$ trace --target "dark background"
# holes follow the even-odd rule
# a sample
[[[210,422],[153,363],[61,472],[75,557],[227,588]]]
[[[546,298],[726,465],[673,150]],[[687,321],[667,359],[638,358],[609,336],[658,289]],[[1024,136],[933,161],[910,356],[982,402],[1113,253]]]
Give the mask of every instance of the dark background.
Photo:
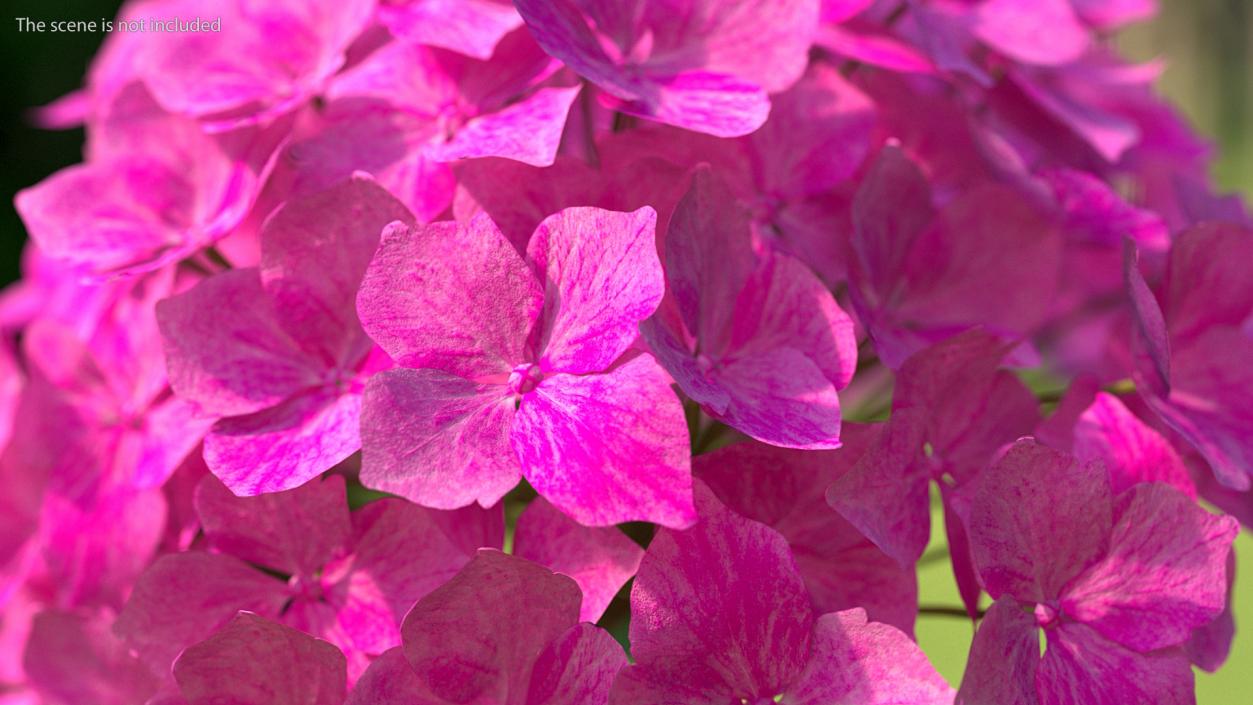
[[[48,131],[36,128],[30,121],[29,109],[43,105],[81,86],[89,63],[104,37],[103,33],[78,34],[18,32],[17,17],[47,20],[86,20],[115,17],[121,0],[5,0],[0,18],[0,113],[0,275],[0,285],[18,278],[20,252],[25,239],[24,228],[12,204],[12,197],[18,190],[36,183],[58,169],[82,160],[83,130]]]

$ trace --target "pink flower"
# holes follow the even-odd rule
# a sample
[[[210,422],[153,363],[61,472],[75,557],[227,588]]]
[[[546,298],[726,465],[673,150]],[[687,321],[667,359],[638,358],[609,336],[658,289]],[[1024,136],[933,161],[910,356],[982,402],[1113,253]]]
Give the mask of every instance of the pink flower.
[[[1175,489],[1160,483],[1139,484],[1115,496],[1101,465],[1084,463],[1025,439],[1015,444],[981,479],[970,509],[969,532],[976,565],[987,591],[996,600],[977,630],[958,703],[1192,702],[1192,673],[1182,645],[1195,629],[1218,617],[1226,601],[1226,558],[1239,527],[1233,519],[1211,515]],[[1049,644],[1041,657],[1037,641],[1042,628]]]
[[[869,622],[860,608],[816,616],[786,539],[771,528],[738,515],[721,505],[699,481],[696,492],[701,521],[686,531],[662,529],[651,542],[632,590],[631,650],[635,663],[622,670],[614,683],[610,704],[619,705],[659,702],[681,705],[716,702],[770,703],[779,701],[809,705],[833,702],[936,704],[952,702],[952,691],[907,636],[891,626]]]
[[[414,221],[405,207],[368,178],[356,177],[323,192],[287,203],[267,221],[261,235],[261,266],[231,270],[208,278],[189,291],[161,302],[157,307],[173,390],[208,415],[220,418],[205,439],[205,458],[211,470],[237,494],[248,495],[294,488],[339,463],[360,448],[358,422],[362,387],[370,374],[391,364],[360,329],[354,303],[356,290],[384,227],[395,220]]]
[[[573,581],[523,559],[484,549],[459,574],[415,604],[403,624],[404,644],[376,660],[357,685],[348,701],[349,705],[439,705],[475,702],[509,703],[520,705],[605,705],[612,679],[627,662],[622,649],[607,632],[586,623],[579,623],[579,590]]]
[[[818,0],[739,0],[729,3],[692,0],[664,5],[635,4],[624,0],[596,0],[587,3],[570,0],[516,0],[515,4],[533,35],[544,49],[603,90],[603,103],[626,113],[722,137],[746,135],[761,126],[771,109],[768,94],[784,90],[802,76],[818,18]]]
[[[682,527],[692,520],[687,432],[680,405],[670,388],[668,376],[650,356],[632,351],[640,322],[655,311],[664,289],[654,243],[655,214],[647,207],[631,214],[572,207],[544,220],[531,238],[524,259],[485,215],[464,223],[439,223],[415,228],[390,226],[363,282],[357,305],[366,330],[402,368],[379,374],[367,385],[362,417],[363,458],[362,479],[367,486],[400,494],[424,505],[443,508],[495,504],[523,475],[544,498],[583,524],[596,526],[641,519]]]
[[[837,390],[847,386],[856,365],[856,345],[851,322],[815,275],[791,257],[771,251],[759,255],[753,245],[749,217],[707,167],[695,170],[689,191],[675,209],[664,244],[670,298],[643,330],[651,348],[687,395],[697,402],[713,417],[763,442],[794,448],[833,448],[839,445],[840,411]]]
[[[452,50],[479,59],[489,59],[497,45],[504,36],[521,25],[522,20],[509,0],[379,0],[378,17],[393,35],[409,42]]]

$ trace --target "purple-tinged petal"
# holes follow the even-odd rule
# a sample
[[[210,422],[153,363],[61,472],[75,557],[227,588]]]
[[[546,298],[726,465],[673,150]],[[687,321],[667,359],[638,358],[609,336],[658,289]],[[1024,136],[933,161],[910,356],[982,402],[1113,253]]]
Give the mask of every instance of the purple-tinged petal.
[[[893,420],[871,448],[847,473],[831,484],[826,493],[827,503],[885,553],[895,559],[902,567],[911,566],[920,558],[928,542],[930,531],[929,477],[912,461],[922,444],[922,420],[916,410],[904,409],[893,413]]]
[[[1144,652],[1184,643],[1193,631],[1220,615],[1227,601],[1226,560],[1240,525],[1232,518],[1212,515],[1178,491],[1164,484],[1139,484],[1118,498],[1115,523],[1109,541],[1108,554],[1067,586],[1060,605],[1063,613],[1092,627],[1106,638],[1137,651]]]
[[[1116,397],[1105,392],[1098,392],[1092,404],[1079,416],[1074,428],[1073,454],[1082,461],[1102,460],[1110,473],[1112,490],[1116,495],[1141,482],[1160,482],[1171,486],[1190,497],[1195,498],[1196,490],[1186,466],[1170,442],[1138,418]]]
[[[811,358],[792,348],[777,348],[743,355],[716,368],[708,374],[728,395],[729,402],[725,411],[715,416],[737,430],[758,440],[778,446],[807,449],[826,449],[840,447],[840,409],[838,396],[829,379],[823,375]]]
[[[636,664],[623,671],[611,702],[622,703],[642,702],[627,695],[633,690],[674,693],[660,702],[726,702],[734,697],[757,703],[759,698],[772,698],[796,680],[808,660],[815,615],[786,539],[775,530],[726,510],[703,484],[696,484],[701,520],[687,531],[661,530],[653,539],[637,574],[631,596],[630,644]]]
[[[1080,171],[1060,168],[1048,170],[1038,176],[1049,186],[1064,214],[1066,227],[1090,242],[1111,245],[1118,244],[1125,235],[1142,247],[1161,251],[1169,248],[1170,228],[1161,216],[1149,210],[1136,207],[1126,201],[1107,183],[1094,175]]]
[[[344,479],[337,476],[312,481],[295,489],[252,497],[236,497],[216,478],[206,475],[195,489],[194,502],[209,548],[251,563],[284,573],[311,576],[347,545],[351,532]]]
[[[947,705],[953,702],[954,691],[936,671],[919,648],[907,635],[888,625],[868,622],[864,610],[853,609],[821,616],[815,623],[809,662],[796,681],[789,686],[781,701],[790,705],[824,705],[835,702],[854,702],[860,705]]]
[[[544,88],[498,112],[473,118],[458,130],[449,142],[428,148],[427,153],[440,162],[471,158],[494,157],[507,158],[540,168],[554,164],[569,110],[580,90],[580,85],[570,88]]]
[[[606,370],[637,340],[640,322],[652,315],[664,294],[664,277],[655,246],[656,214],[649,206],[628,214],[594,208],[567,208],[539,224],[526,249],[529,262],[545,283],[541,335],[536,345],[544,371],[584,374]]]
[[[190,290],[159,302],[156,313],[165,347],[171,385],[177,394],[194,402],[206,413],[225,416],[251,413],[274,406],[298,391],[320,384],[321,364],[311,357],[280,327],[274,302],[265,294],[256,268],[228,271],[205,279]]]
[[[956,700],[959,705],[1039,705],[1040,701],[1036,691],[1037,672],[1040,664],[1040,641],[1035,617],[1011,596],[1003,596],[995,602],[980,621],[972,643],[967,665]]]
[[[627,664],[627,658],[621,647],[609,633],[590,624],[582,623],[572,627],[549,644],[536,660],[531,675],[525,705],[607,705],[610,689],[615,677]]]
[[[1234,610],[1234,598],[1236,559],[1234,548],[1227,556],[1225,578],[1228,586],[1225,606],[1222,613],[1212,621],[1193,631],[1189,641],[1184,644],[1184,648],[1193,664],[1208,672],[1214,672],[1224,665],[1231,651],[1235,635]]]
[[[581,526],[541,497],[533,501],[518,518],[515,536],[514,555],[533,561],[574,579],[583,593],[580,621],[597,622],[621,587],[635,574],[644,551],[616,527],[592,528]]]
[[[264,703],[275,705],[343,705],[346,688],[346,664],[344,656],[336,647],[302,632],[247,612],[241,612],[208,639],[187,648],[173,664],[173,676],[189,705],[218,705],[224,703]]]
[[[88,616],[57,610],[45,610],[34,617],[23,658],[27,681],[49,703],[108,705],[132,705],[144,702],[155,693],[160,682],[158,675],[133,656],[110,631],[108,626],[109,612]]]
[[[1156,0],[1071,0],[1078,15],[1086,22],[1099,29],[1113,29],[1132,22],[1149,18],[1156,14],[1158,7]]]
[[[292,489],[305,483],[344,460],[361,447],[359,432],[361,395],[311,391],[301,394],[270,408],[251,414],[220,419],[204,440],[204,457],[211,471],[237,494],[247,496]]]
[[[698,72],[691,72],[658,79],[651,87],[654,94],[647,99],[620,101],[602,96],[602,100],[607,106],[628,114],[723,138],[739,137],[753,133],[766,122],[770,109],[770,102],[765,90],[756,84],[722,74]]]
[[[184,648],[205,638],[241,610],[248,610],[269,617],[278,617],[290,594],[286,583],[228,555],[193,552],[162,556],[140,578],[114,626],[115,633],[157,673],[166,673],[177,656]]]
[[[383,233],[382,242],[364,277],[358,297],[358,311],[365,331],[401,366],[431,368],[469,377],[507,373],[524,360],[526,339],[543,306],[543,292],[531,270],[487,216],[481,215],[464,224],[444,222],[412,228],[394,224]]]
[[[1081,624],[1066,623],[1048,632],[1048,645],[1037,673],[1039,701],[1045,703],[1107,703],[1111,705],[1139,705],[1143,703],[1154,703],[1162,705],[1191,705],[1195,704],[1194,677],[1187,658],[1180,649],[1171,649],[1142,654],[1128,650],[1117,644],[1106,640],[1097,632]]]
[[[393,35],[409,42],[452,50],[482,60],[489,59],[502,38],[522,24],[522,19],[508,0],[415,0],[408,2],[380,2],[378,11],[379,19]]]
[[[457,576],[419,601],[403,620],[404,656],[413,667],[419,681],[446,702],[506,702],[526,685],[536,660],[545,647],[577,623],[581,596],[574,580],[555,574],[538,564],[484,548]]]
[[[260,270],[261,284],[274,303],[280,326],[307,351],[319,353],[327,366],[353,367],[368,349],[358,323],[355,304],[357,291],[385,227],[397,221],[414,228],[414,218],[407,208],[370,178],[356,174],[348,180],[316,194],[287,202],[267,219],[260,234],[262,255]]]
[[[888,623],[911,634],[917,605],[916,579],[912,570],[905,570],[827,505],[824,490],[835,480],[847,473],[877,440],[881,428],[854,424],[845,426],[844,445],[837,451],[797,451],[748,442],[735,444],[694,458],[693,471],[727,507],[747,518],[767,524],[787,538],[817,613],[864,607],[875,621]]]
[[[974,558],[987,590],[996,600],[1006,594],[1025,601],[1041,602],[1058,598],[1068,582],[1101,559],[1108,547],[1113,512],[1108,475],[1100,465],[1083,463],[1028,439],[1018,441],[979,478],[970,512],[968,529]]]
[[[1018,61],[1046,65],[1064,64],[1080,57],[1090,45],[1091,39],[1087,30],[1075,15],[1071,0],[984,0],[975,11],[974,33],[983,41],[997,50]]]
[[[544,378],[534,390],[524,396],[513,423],[511,442],[526,476],[536,491],[578,522],[587,526],[603,526],[641,519],[672,527],[688,526],[696,519],[691,497],[689,439],[681,405],[664,370],[649,355],[638,355],[603,374],[580,376],[559,374]]]
[[[510,427],[515,414],[515,402],[503,385],[477,383],[434,370],[393,369],[374,376],[368,381],[363,397],[361,418],[362,460],[362,482],[368,487],[394,493],[425,506],[451,510],[477,501],[484,506],[492,506],[516,484],[520,474],[518,459],[510,445]]]

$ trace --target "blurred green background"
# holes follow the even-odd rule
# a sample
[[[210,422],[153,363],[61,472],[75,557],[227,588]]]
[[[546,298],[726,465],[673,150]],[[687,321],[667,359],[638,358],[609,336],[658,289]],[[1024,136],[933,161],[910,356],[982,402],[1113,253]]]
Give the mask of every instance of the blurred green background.
[[[1161,82],[1162,91],[1174,100],[1202,134],[1212,139],[1220,150],[1214,174],[1222,188],[1241,192],[1253,198],[1253,0],[1163,0],[1161,15],[1152,22],[1133,27],[1118,39],[1125,53],[1137,59],[1168,58],[1170,67]],[[120,3],[115,0],[6,0],[7,16],[0,34],[0,97],[0,179],[5,202],[0,211],[0,284],[16,279],[24,232],[10,201],[16,191],[81,158],[82,130],[52,132],[34,129],[27,120],[28,108],[46,103],[78,87],[89,60],[98,47],[101,35],[65,35],[18,33],[14,17],[27,16],[49,19],[87,19],[113,16]],[[1249,705],[1253,700],[1253,537],[1244,531],[1237,541],[1239,580],[1235,600],[1238,634],[1229,664],[1216,675],[1198,673],[1198,701],[1203,705]],[[966,620],[940,616],[922,616],[918,625],[918,639],[940,670],[955,685],[959,682],[972,632]],[[956,606],[960,604],[947,561],[929,561],[919,569],[922,604]],[[943,550],[942,518],[936,513],[933,551]]]

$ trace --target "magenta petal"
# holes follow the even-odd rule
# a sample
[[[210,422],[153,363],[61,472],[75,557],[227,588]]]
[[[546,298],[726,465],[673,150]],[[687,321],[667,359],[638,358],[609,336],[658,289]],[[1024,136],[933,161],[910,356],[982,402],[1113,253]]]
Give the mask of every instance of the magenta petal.
[[[1107,555],[1067,586],[1061,605],[1064,613],[1087,624],[1107,638],[1141,653],[1186,642],[1192,631],[1217,617],[1226,604],[1226,559],[1240,526],[1233,518],[1213,516],[1177,490],[1161,484],[1141,484],[1118,498],[1117,515]]]
[[[527,256],[537,275],[545,282],[542,338],[539,343],[544,371],[580,374],[603,371],[620,357],[638,337],[639,323],[654,313],[664,293],[664,278],[655,243],[656,213],[649,206],[628,214],[594,208],[567,208],[540,223],[527,246]]]
[[[783,701],[797,705],[824,705],[837,702],[854,702],[860,705],[947,705],[953,702],[954,691],[936,671],[919,648],[907,635],[888,625],[867,622],[866,614],[861,608],[822,615],[815,623],[809,662],[798,678],[787,690]]]
[[[525,705],[606,705],[614,678],[627,663],[626,653],[609,633],[590,624],[576,624],[548,645],[536,660],[531,675]]]
[[[527,506],[517,520],[514,554],[545,566],[559,573],[570,576],[578,583],[583,595],[580,621],[597,622],[619,590],[635,573],[644,551],[616,527],[589,528],[578,524],[540,497]]]
[[[165,673],[183,648],[203,639],[242,609],[273,617],[277,616],[289,597],[289,590],[283,581],[257,570],[231,556],[193,552],[160,557],[138,580],[129,600],[118,617],[113,630],[156,672]]]
[[[1040,701],[1036,691],[1036,680],[1040,662],[1040,641],[1035,617],[1012,597],[1004,596],[997,600],[988,610],[980,622],[972,643],[967,665],[956,700],[961,705],[1039,705]]]
[[[406,3],[381,3],[378,9],[379,19],[395,36],[413,43],[444,48],[483,60],[489,59],[500,40],[507,34],[521,25],[523,21],[510,2],[499,0],[413,0]]]
[[[224,416],[250,413],[276,405],[297,391],[319,384],[321,363],[305,355],[299,344],[279,327],[277,310],[262,288],[257,269],[239,269],[208,277],[190,290],[159,302],[156,309],[166,353],[171,385],[177,393],[199,405],[205,412]]]
[[[701,520],[687,531],[662,530],[653,538],[637,574],[631,597],[630,642],[636,665],[625,671],[624,693],[644,684],[644,692],[674,689],[673,703],[726,702],[734,697],[758,703],[758,698],[772,698],[793,683],[808,661],[814,612],[786,539],[775,530],[726,510],[703,484],[696,483]],[[642,702],[615,694],[614,703]],[[690,693],[703,693],[703,699],[678,697]]]
[[[975,491],[968,527],[973,556],[988,592],[995,598],[1008,594],[1025,601],[1040,602],[1058,597],[1065,585],[1087,567],[1098,561],[1108,548],[1113,509],[1107,472],[1098,464],[1085,464],[1027,438],[1016,443],[983,474]]]
[[[1195,701],[1193,674],[1186,656],[1178,648],[1143,654],[1128,650],[1103,638],[1095,631],[1081,624],[1062,624],[1049,633],[1049,643],[1037,674],[1040,703],[1108,703],[1112,705],[1138,705],[1144,703],[1154,703],[1162,705],[1193,705]]]
[[[511,442],[528,480],[540,494],[578,522],[588,526],[602,526],[640,519],[675,528],[690,525],[695,518],[691,495],[689,438],[681,404],[670,387],[669,378],[649,355],[639,355],[603,374],[580,376],[561,374],[546,377],[533,391],[525,395],[513,423]]]
[[[787,450],[756,443],[739,443],[693,458],[694,472],[727,507],[743,516],[766,524],[783,534],[788,541],[817,612],[824,613],[864,606],[873,620],[889,623],[905,632],[912,633],[917,601],[916,576],[882,551],[827,505],[824,494],[829,484],[849,471],[878,437],[878,428],[850,424],[845,430],[845,444],[840,450],[823,452]]]
[[[840,444],[840,405],[836,391],[810,358],[792,348],[777,348],[739,357],[717,369],[711,376],[728,393],[729,401],[725,412],[715,415],[734,428],[758,440],[778,446],[807,449],[837,448]]]
[[[85,616],[66,611],[46,610],[35,615],[26,643],[23,661],[26,678],[45,703],[90,703],[94,705],[131,705],[144,702],[155,693],[160,682],[158,675],[133,656],[108,628],[108,613],[95,616]]]
[[[533,563],[485,548],[454,578],[415,604],[403,623],[404,654],[422,684],[445,702],[506,702],[508,693],[524,689],[536,658],[552,642],[578,621],[580,594],[575,582]]]
[[[514,402],[503,385],[476,383],[431,369],[400,369],[388,370],[371,378],[364,391],[361,416],[362,480],[365,486],[398,494],[425,506],[452,510],[477,501],[486,507],[495,503],[516,484],[520,474],[518,459],[510,445],[510,424],[515,415]]]
[[[386,225],[398,221],[414,227],[414,219],[407,207],[369,178],[358,175],[314,195],[288,201],[267,219],[261,232],[261,284],[273,301],[281,327],[307,351],[317,351],[328,365],[355,365],[365,351],[356,312],[356,293]]]
[[[413,668],[405,658],[401,646],[387,651],[373,661],[350,692],[345,705],[444,705],[447,701],[431,693],[419,679]]]
[[[1023,62],[1049,65],[1066,63],[1080,57],[1090,44],[1088,32],[1074,13],[1071,0],[984,0],[976,10],[975,32],[983,41],[1012,58]],[[1048,32],[1039,31],[1047,26]]]
[[[1117,494],[1140,482],[1159,482],[1167,484],[1194,498],[1196,491],[1187,468],[1182,459],[1169,441],[1134,415],[1118,398],[1100,391],[1093,402],[1080,416],[1074,428],[1074,454],[1081,460],[1102,460],[1110,472],[1112,489]]]
[[[276,705],[343,705],[346,688],[346,662],[343,654],[332,645],[296,630],[247,612],[240,612],[234,619],[211,637],[186,649],[173,665],[173,675],[189,705],[217,705],[223,703],[264,703]]]
[[[351,531],[344,479],[337,476],[316,480],[291,490],[252,497],[237,497],[213,476],[205,476],[196,487],[194,502],[207,541],[213,549],[251,563],[288,574],[313,575],[347,543]]]
[[[363,328],[397,363],[409,367],[426,367],[469,377],[506,373],[523,360],[525,342],[543,304],[543,293],[532,272],[488,217],[480,215],[465,224],[441,222],[410,229],[401,225],[389,226],[362,282],[357,304]]]
[[[757,84],[723,74],[700,72],[691,72],[657,79],[653,87],[655,95],[647,100],[605,101],[619,111],[717,137],[728,138],[739,137],[753,133],[766,122],[770,109],[770,101],[766,91]]]
[[[511,159],[537,167],[549,166],[554,163],[569,109],[580,91],[580,85],[570,88],[542,88],[530,96],[510,105],[498,112],[473,118],[460,128],[449,142],[428,149],[428,154],[440,161],[450,161],[469,158],[496,157]]]

